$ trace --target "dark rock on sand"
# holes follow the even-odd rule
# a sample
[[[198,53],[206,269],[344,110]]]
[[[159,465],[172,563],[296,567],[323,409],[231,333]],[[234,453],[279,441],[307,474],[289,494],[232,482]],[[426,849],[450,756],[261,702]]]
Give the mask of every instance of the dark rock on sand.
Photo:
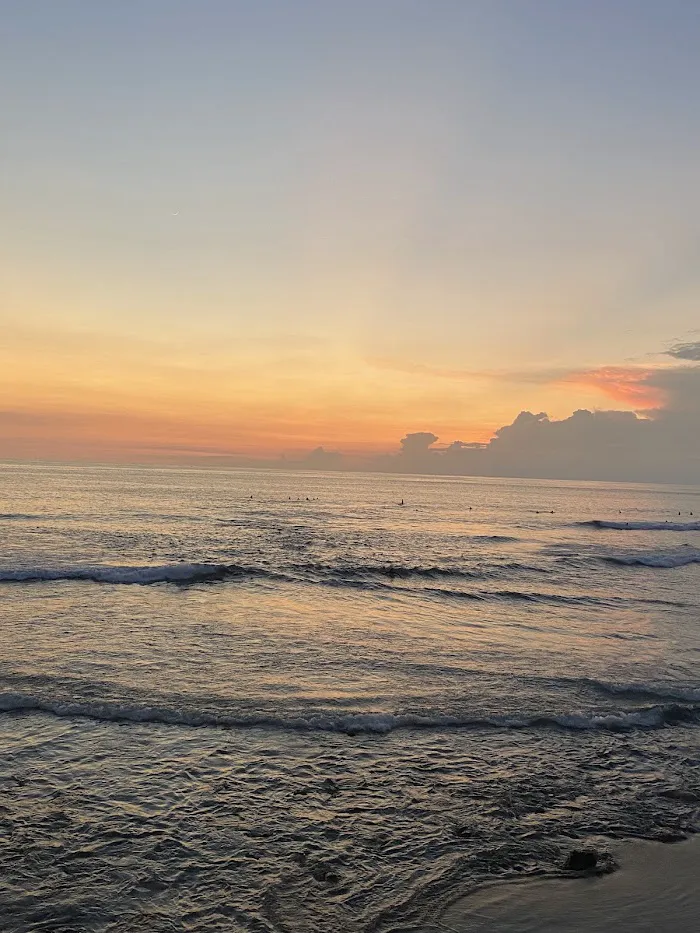
[[[593,848],[585,848],[581,849],[572,849],[569,853],[563,866],[564,870],[574,872],[585,872],[594,873],[598,875],[607,874],[615,871],[619,866],[611,854],[604,850],[597,850]]]
[[[599,859],[598,853],[593,849],[573,849],[569,854],[564,865],[564,869],[568,871],[590,871],[594,870],[598,867]]]

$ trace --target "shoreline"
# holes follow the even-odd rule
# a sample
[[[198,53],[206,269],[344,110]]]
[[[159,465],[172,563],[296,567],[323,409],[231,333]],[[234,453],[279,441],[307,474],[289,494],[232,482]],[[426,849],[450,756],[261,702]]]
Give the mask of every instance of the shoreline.
[[[609,850],[620,866],[612,874],[577,877],[562,876],[488,883],[465,895],[459,895],[442,909],[433,925],[424,929],[454,933],[596,933],[608,928],[620,933],[657,933],[667,930],[677,933],[693,933],[700,928],[700,841],[700,833],[680,842],[666,843],[644,840],[616,842],[609,845]]]

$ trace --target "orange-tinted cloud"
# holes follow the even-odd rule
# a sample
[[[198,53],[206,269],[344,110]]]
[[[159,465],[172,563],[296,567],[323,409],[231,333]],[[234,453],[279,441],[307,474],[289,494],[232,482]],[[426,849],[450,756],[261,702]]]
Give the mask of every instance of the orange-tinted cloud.
[[[571,372],[559,381],[564,384],[596,389],[609,398],[627,405],[637,410],[648,410],[662,407],[666,398],[661,389],[653,385],[649,381],[656,371],[655,369],[640,367],[603,366],[595,369]]]

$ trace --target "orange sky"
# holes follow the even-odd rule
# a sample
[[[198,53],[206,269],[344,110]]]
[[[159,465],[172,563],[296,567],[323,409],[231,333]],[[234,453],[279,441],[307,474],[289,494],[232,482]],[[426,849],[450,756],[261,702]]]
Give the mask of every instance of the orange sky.
[[[0,388],[4,402],[4,456],[73,459],[159,460],[238,455],[266,458],[297,454],[320,445],[348,453],[366,454],[396,449],[400,436],[411,430],[431,430],[443,440],[487,441],[497,427],[510,422],[521,406],[562,418],[576,407],[645,409],[662,403],[662,397],[639,384],[650,368],[603,367],[582,371],[473,372],[359,357],[342,347],[293,340],[176,347],[163,340],[133,340],[79,332],[58,334],[11,327],[0,350]]]
[[[0,457],[140,460],[238,455],[267,458],[323,447],[358,453],[395,450],[406,432],[433,431],[442,443],[483,441],[525,409],[563,419],[578,407],[646,410],[664,401],[643,382],[648,370],[669,364],[662,351],[696,328],[700,280],[696,258],[700,171],[697,155],[699,60],[680,15],[644,7],[631,23],[611,9],[606,30],[574,5],[508,4],[487,3],[409,4],[399,19],[387,3],[277,5],[202,3],[163,17],[135,5],[92,4],[89,17],[75,5],[15,5],[4,15],[0,83],[11,90],[3,107],[3,178],[0,196]]]

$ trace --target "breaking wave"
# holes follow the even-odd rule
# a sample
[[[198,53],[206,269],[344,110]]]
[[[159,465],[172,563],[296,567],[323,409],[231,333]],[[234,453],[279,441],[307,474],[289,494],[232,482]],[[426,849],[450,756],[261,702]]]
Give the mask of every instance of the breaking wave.
[[[78,566],[70,568],[35,568],[0,570],[0,582],[27,582],[82,581],[112,584],[137,584],[174,583],[183,584],[212,581],[235,577],[267,576],[277,578],[282,576],[259,568],[246,567],[230,564],[182,564],[151,566]]]
[[[221,581],[233,578],[259,578],[281,581],[300,581],[362,587],[378,579],[391,582],[395,580],[439,580],[443,579],[476,580],[499,575],[505,570],[517,572],[535,570],[524,565],[510,564],[505,568],[474,570],[452,567],[377,564],[339,565],[312,563],[300,563],[285,565],[287,573],[262,566],[204,562],[148,566],[103,565],[99,566],[82,565],[48,568],[37,567],[0,569],[0,583],[78,581],[111,584],[137,584],[144,585],[160,583],[185,584]]]
[[[675,568],[697,563],[700,563],[700,551],[689,549],[683,552],[665,553],[661,552],[655,553],[620,554],[606,555],[602,557],[605,562],[625,566],[642,566],[652,568]]]
[[[635,521],[603,520],[596,519],[577,523],[578,526],[593,527],[601,529],[624,530],[653,531],[657,530],[686,532],[689,531],[700,531],[700,521],[686,522],[664,521],[665,522]]]
[[[27,567],[0,569],[0,584],[72,582],[112,585],[134,585],[147,586],[161,584],[177,586],[224,583],[228,581],[281,583],[343,588],[413,597],[418,596],[448,600],[595,607],[611,607],[636,603],[683,607],[683,603],[660,600],[609,595],[598,596],[585,593],[571,594],[542,591],[538,589],[488,588],[463,589],[449,586],[450,581],[485,581],[516,573],[537,570],[518,563],[474,570],[434,566],[364,565],[335,566],[331,564],[301,563],[286,565],[277,571],[265,566],[228,563],[201,562],[158,565],[127,566],[119,565],[77,565],[70,567]],[[627,565],[642,564],[653,567],[671,567],[700,561],[700,552],[691,551],[680,555],[612,555],[602,560]],[[410,581],[415,581],[420,585],[412,586]]]
[[[674,702],[632,710],[620,710],[594,714],[575,712],[560,714],[546,713],[517,716],[439,715],[408,713],[367,712],[342,715],[321,713],[303,716],[281,716],[270,713],[237,715],[225,711],[190,709],[162,706],[136,706],[129,703],[50,699],[19,693],[0,693],[0,711],[8,714],[43,713],[63,718],[77,718],[119,723],[234,729],[256,728],[298,732],[330,732],[351,735],[364,734],[386,734],[398,730],[507,729],[560,729],[570,731],[602,731],[623,732],[658,729],[670,725],[697,723],[700,719],[700,705]]]

